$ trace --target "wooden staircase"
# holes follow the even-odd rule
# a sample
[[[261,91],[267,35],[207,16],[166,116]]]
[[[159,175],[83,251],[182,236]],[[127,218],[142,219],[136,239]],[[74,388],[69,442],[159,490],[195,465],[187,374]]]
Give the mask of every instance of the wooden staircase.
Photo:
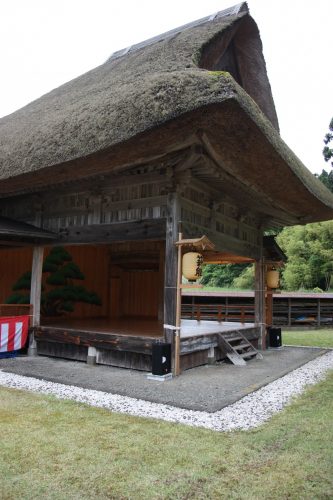
[[[241,366],[245,366],[247,360],[253,359],[255,357],[258,359],[263,359],[263,357],[254,347],[241,332],[238,330],[233,332],[227,333],[218,333],[217,336],[218,345],[221,350],[228,358],[234,365]]]

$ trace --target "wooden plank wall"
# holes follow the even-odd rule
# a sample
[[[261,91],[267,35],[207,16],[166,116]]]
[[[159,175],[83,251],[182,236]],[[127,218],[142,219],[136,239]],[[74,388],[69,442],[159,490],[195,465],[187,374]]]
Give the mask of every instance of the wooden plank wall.
[[[65,247],[85,276],[85,281],[76,281],[77,284],[97,293],[101,298],[102,306],[80,303],[76,304],[74,312],[69,315],[76,318],[112,316],[113,317],[126,316],[151,317],[156,318],[162,297],[160,291],[162,284],[163,276],[159,271],[159,255],[161,247],[165,243],[157,242],[142,242],[142,243],[107,245],[74,245]],[[3,303],[12,292],[12,286],[23,273],[31,270],[32,260],[32,248],[0,250],[0,303]],[[140,259],[147,258],[147,268],[139,264],[139,268],[127,268],[126,261],[134,257]],[[117,260],[122,259],[121,267],[112,264],[113,256]],[[49,254],[50,248],[45,248],[45,256]]]
[[[72,256],[74,261],[79,267],[85,276],[85,280],[76,282],[85,286],[88,290],[95,291],[101,297],[102,303],[101,307],[88,304],[77,304],[74,312],[70,316],[77,317],[86,317],[107,315],[109,306],[108,287],[108,258],[108,246],[102,245],[100,246],[68,246],[66,248]],[[32,262],[32,248],[24,248],[20,249],[10,249],[0,250],[0,303],[4,303],[7,297],[11,295],[12,291],[12,287],[19,277],[24,273],[31,270]],[[45,249],[45,255],[49,254],[49,249]]]
[[[66,246],[66,248],[73,258],[73,260],[79,267],[85,277],[84,281],[77,281],[78,285],[82,284],[85,288],[98,294],[102,302],[102,306],[93,305],[80,303],[76,305],[74,313],[71,314],[72,317],[92,317],[107,316],[109,312],[109,249],[107,245],[83,245],[79,246]]]
[[[0,303],[4,303],[8,297],[12,294],[12,287],[21,275],[27,271],[31,271],[32,261],[32,248],[22,248],[18,249],[0,249]]]
[[[156,319],[158,315],[159,295],[159,275],[158,270],[131,270],[123,272],[122,287],[122,312],[124,316],[152,317]]]

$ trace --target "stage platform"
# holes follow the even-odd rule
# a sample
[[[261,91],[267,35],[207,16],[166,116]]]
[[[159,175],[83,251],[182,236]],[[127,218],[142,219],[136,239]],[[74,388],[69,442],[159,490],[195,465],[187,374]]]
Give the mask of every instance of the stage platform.
[[[163,338],[163,323],[153,319],[131,318],[113,319],[115,318],[91,318],[87,319],[65,318],[44,321],[41,327],[48,327],[64,329],[74,331],[91,332],[102,333],[106,335],[112,334],[129,336],[159,338]],[[181,337],[184,338],[220,332],[228,332],[237,329],[244,329],[254,326],[250,323],[222,322],[206,320],[198,321],[195,320],[181,319]]]
[[[45,320],[35,333],[37,344],[38,354],[87,361],[88,347],[95,347],[97,352],[96,359],[97,363],[120,367],[137,369],[151,371],[152,344],[163,340],[163,323],[153,319],[131,318],[114,319],[110,318],[92,318],[86,319],[62,318],[51,320]],[[256,345],[258,337],[258,330],[253,324],[247,323],[190,320],[184,319],[181,323],[181,366],[182,370],[205,364],[209,362],[211,358],[222,359],[223,355],[219,350],[216,333],[228,333],[241,330],[248,339]]]

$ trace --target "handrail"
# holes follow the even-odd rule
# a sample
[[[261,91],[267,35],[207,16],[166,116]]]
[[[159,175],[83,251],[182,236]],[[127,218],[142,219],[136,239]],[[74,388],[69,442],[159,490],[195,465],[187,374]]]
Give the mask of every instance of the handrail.
[[[182,304],[182,317],[189,317],[198,321],[202,319],[207,318],[219,321],[237,320],[243,324],[247,321],[254,322],[254,305],[249,304],[245,305],[207,304]]]

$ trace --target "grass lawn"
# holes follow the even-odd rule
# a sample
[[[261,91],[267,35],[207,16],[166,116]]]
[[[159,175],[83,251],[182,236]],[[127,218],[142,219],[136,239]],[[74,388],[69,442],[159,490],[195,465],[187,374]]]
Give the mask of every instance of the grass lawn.
[[[288,345],[317,346],[318,347],[328,347],[333,348],[333,329],[314,329],[312,330],[283,330],[282,334],[282,338],[283,344]]]
[[[1,431],[0,464],[0,499],[7,499],[165,499],[317,499],[332,498],[333,494],[333,418],[333,373],[325,381],[311,388],[281,413],[276,415],[266,424],[255,430],[244,432],[222,433],[122,415],[72,402],[10,389],[0,388],[0,419]]]

